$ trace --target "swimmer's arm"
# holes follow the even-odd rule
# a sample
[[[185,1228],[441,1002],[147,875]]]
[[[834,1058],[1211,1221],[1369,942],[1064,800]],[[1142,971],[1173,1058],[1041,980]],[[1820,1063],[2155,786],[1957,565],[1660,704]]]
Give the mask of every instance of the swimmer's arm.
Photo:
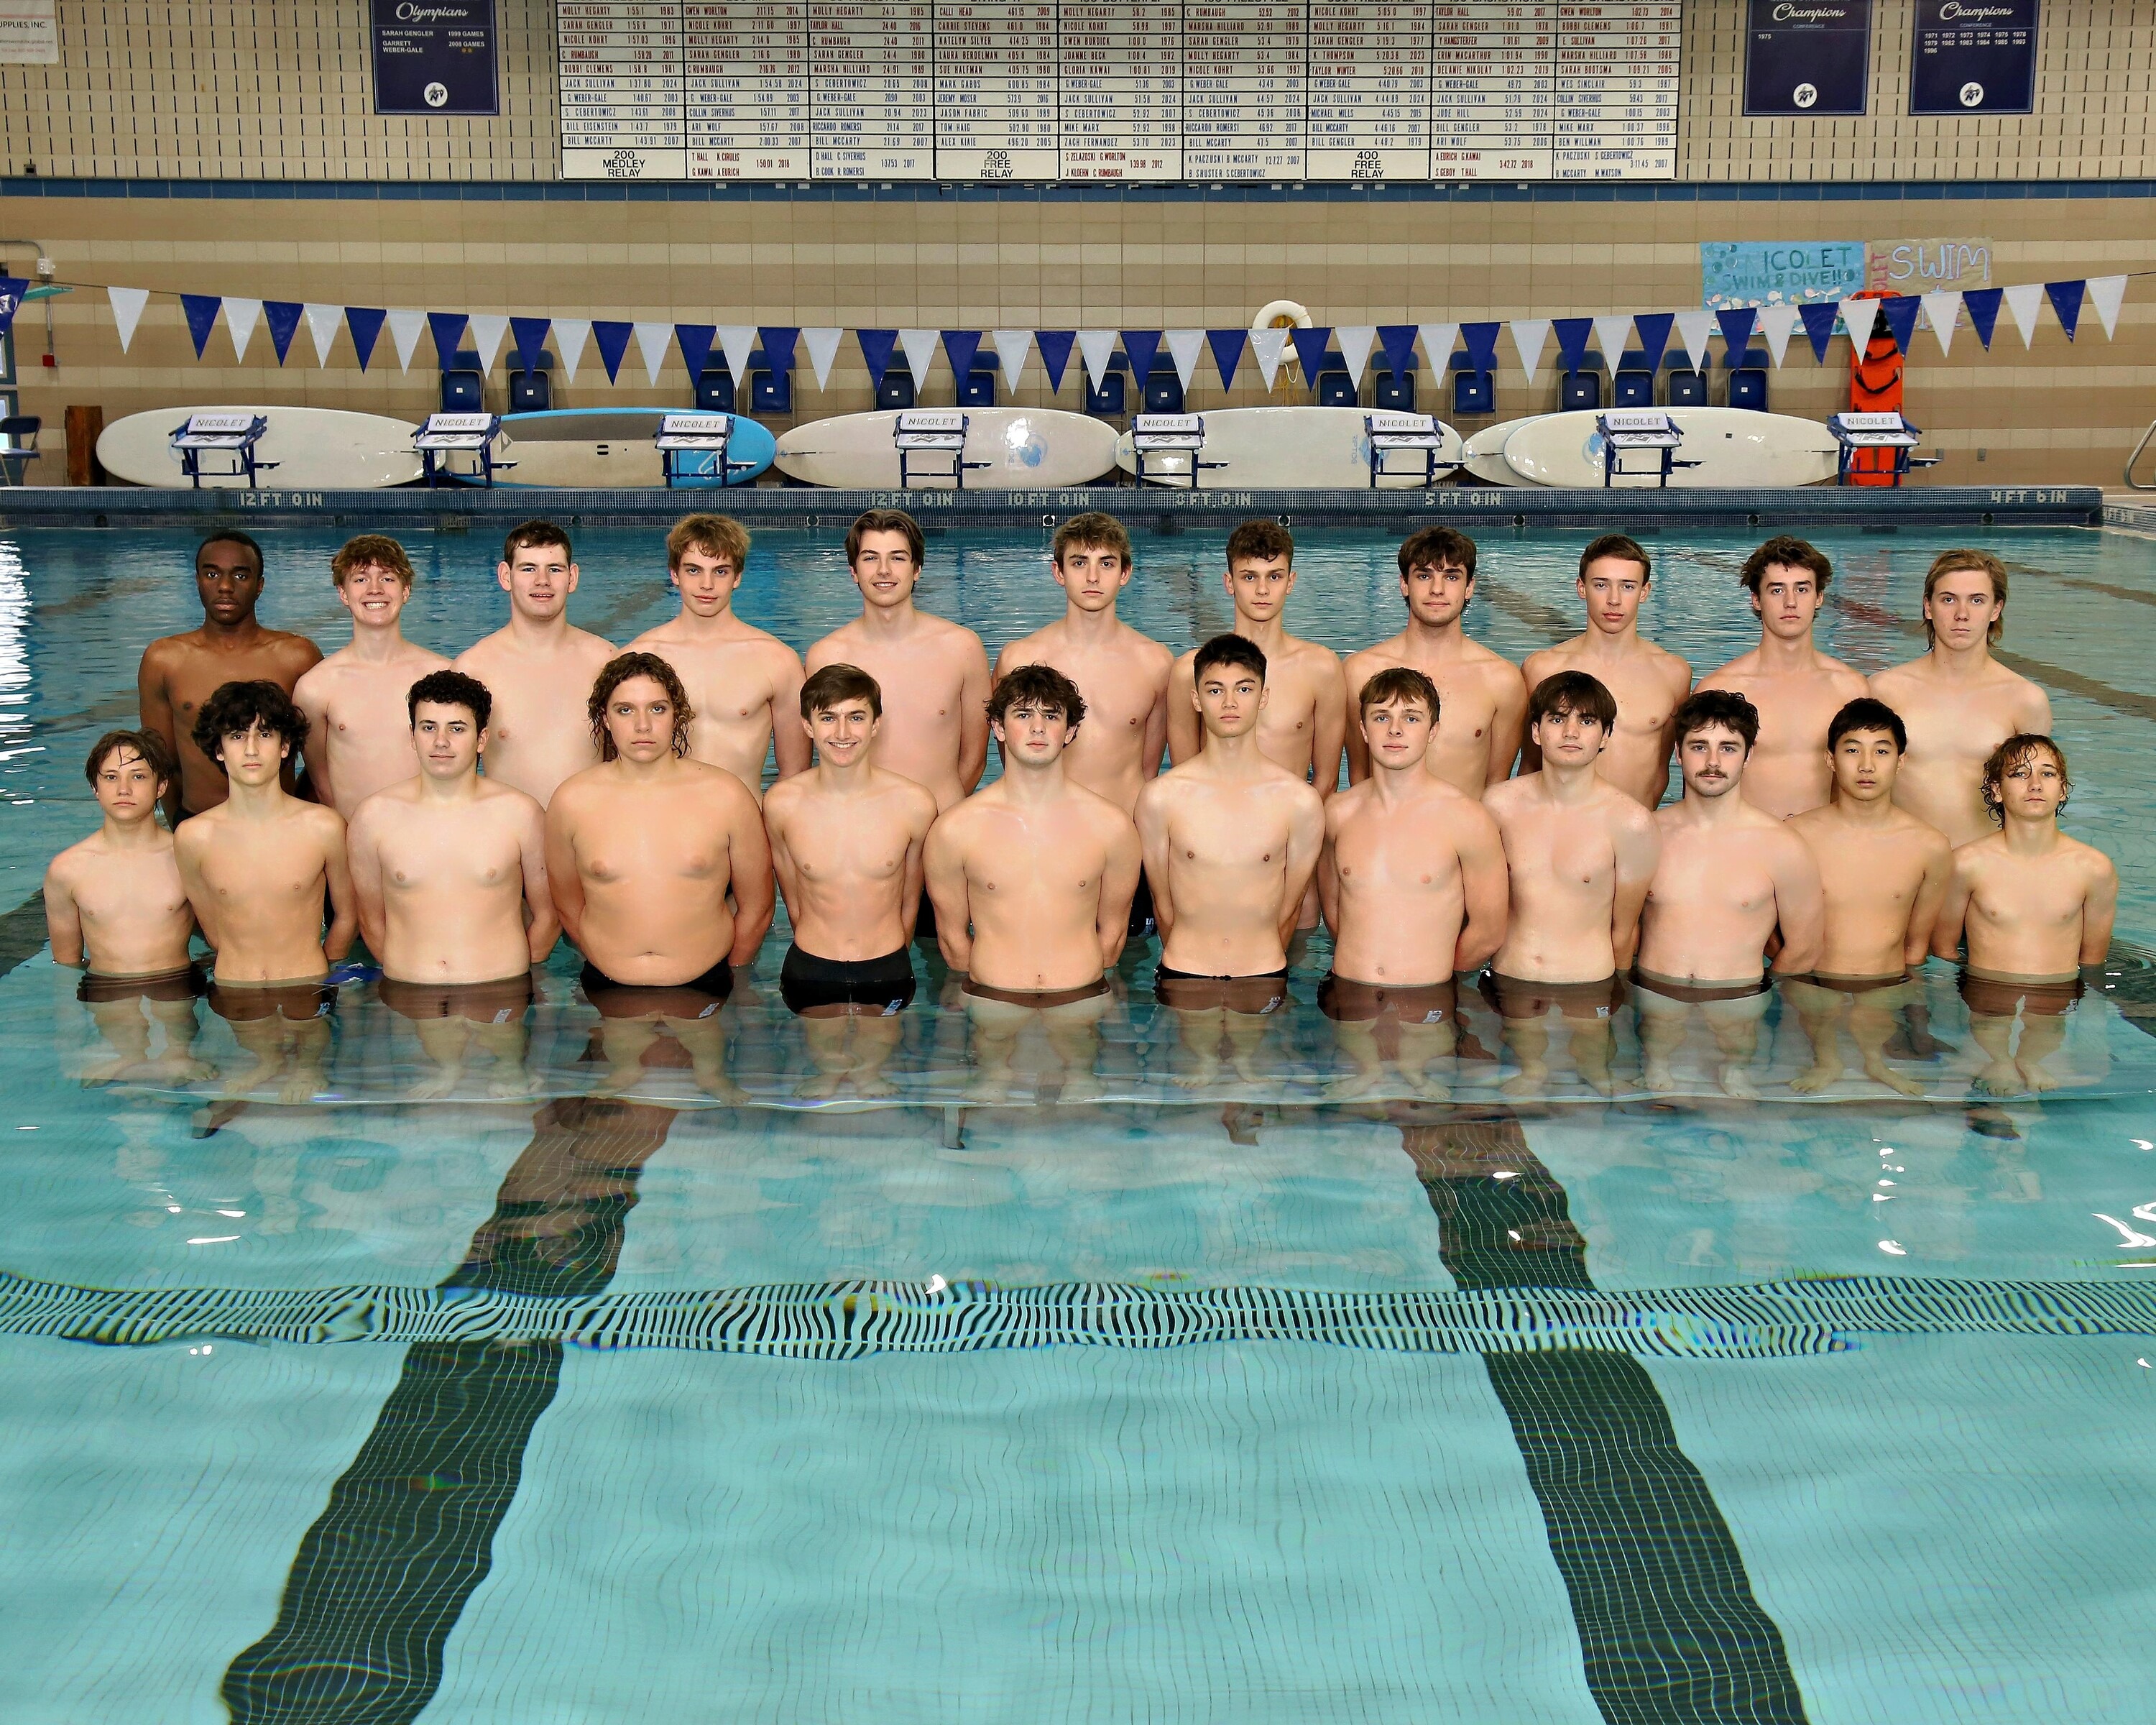
[[[1661,840],[1652,818],[1642,809],[1640,820],[1621,822],[1614,834],[1614,856],[1611,939],[1615,970],[1620,973],[1631,968],[1640,939],[1641,918],[1649,889],[1660,860]]]
[[[311,676],[301,677],[292,698],[308,721],[308,729],[301,752],[313,800],[333,809],[336,803],[329,770],[328,721],[326,708],[318,685]]]
[[[923,849],[925,884],[934,909],[939,947],[951,969],[969,973],[972,944],[968,892],[963,858],[947,818],[940,819],[928,833]]]
[[[1138,882],[1142,847],[1134,825],[1116,810],[1116,830],[1107,849],[1096,913],[1096,929],[1104,968],[1114,965],[1127,940],[1130,911]]]
[[[1784,831],[1772,862],[1781,947],[1770,968],[1777,974],[1805,975],[1816,967],[1824,945],[1825,911],[1823,884],[1816,862],[1808,845]]]
[[[49,937],[54,963],[79,969],[87,964],[79,907],[73,894],[69,872],[61,867],[61,859],[56,858],[45,872],[43,896]]]
[[[900,912],[905,941],[909,947],[915,936],[921,901],[927,889],[925,856],[927,840],[938,815],[932,794],[924,790],[920,793],[921,809],[909,838],[904,870],[904,880]]]
[[[990,691],[989,669],[983,644],[970,634],[963,679],[960,693],[958,778],[964,792],[969,796],[978,787],[983,774],[988,757],[989,730],[985,706]]]
[[[201,876],[199,856],[199,823],[187,823],[174,834],[175,860],[185,892],[206,943],[214,951],[222,949],[223,943],[213,914],[215,899]]]
[[[1173,673],[1158,691],[1143,726],[1141,764],[1141,778],[1148,781],[1158,775],[1169,746],[1170,706]]]
[[[1156,778],[1141,791],[1135,817],[1144,870],[1151,894],[1157,931],[1164,948],[1177,919],[1173,894],[1173,870],[1169,855],[1168,789],[1168,781]]]
[[[800,898],[798,869],[787,841],[782,811],[774,811],[773,802],[783,800],[767,796],[764,809],[766,834],[778,889],[788,911],[790,920],[798,926]]]
[[[1327,835],[1321,850],[1316,882],[1321,916],[1324,925],[1337,939],[1339,933],[1339,910],[1340,891],[1332,821],[1328,815]],[[1351,726],[1350,737],[1355,734]]]
[[[324,865],[331,913],[324,939],[324,956],[332,966],[346,958],[359,932],[357,900],[347,856],[346,823],[331,809],[324,808],[321,816],[334,824],[334,829],[324,837]]]
[[[1502,946],[1507,930],[1509,910],[1509,876],[1501,835],[1494,820],[1477,807],[1471,819],[1463,821],[1457,844],[1462,874],[1464,920],[1455,952],[1455,972],[1472,972],[1485,964]]]
[[[1342,716],[1345,754],[1350,788],[1363,783],[1371,776],[1371,762],[1368,740],[1361,726],[1359,708],[1357,704],[1358,691],[1351,678],[1348,684],[1348,691]]]
[[[377,959],[382,955],[386,941],[386,912],[378,851],[364,803],[347,827],[345,848],[361,937]]]
[[[1329,799],[1340,788],[1341,767],[1346,735],[1350,728],[1347,721],[1345,682],[1338,656],[1327,649],[1313,713],[1313,784],[1322,798]]]
[[[1974,884],[1970,873],[1957,855],[1951,861],[1947,889],[1932,933],[1930,949],[1933,956],[1951,962],[1958,959],[1962,945]]]
[[[754,959],[773,920],[775,896],[772,856],[760,809],[745,790],[737,791],[740,805],[732,821],[730,834],[730,890],[735,901],[734,937],[729,961],[737,968],[746,967]]]
[[[2083,909],[2083,923],[2079,961],[2083,967],[2100,964],[2107,954],[2116,916],[2118,886],[2117,870],[2107,858],[2099,855]]]
[[[1194,675],[1187,661],[1179,658],[1171,670],[1166,699],[1168,712],[1167,744],[1170,767],[1179,765],[1198,755],[1202,746],[1202,725],[1194,703]]]
[[[1922,965],[1931,950],[1933,934],[1953,875],[1952,848],[1942,841],[1928,855],[1924,874],[1915,895],[1904,944],[1905,964],[1912,970]]]
[[[812,763],[812,747],[808,732],[799,716],[799,690],[805,680],[800,660],[790,649],[781,648],[773,653],[774,675],[771,712],[778,778],[780,781],[806,771]]]
[[[1278,932],[1283,951],[1291,943],[1299,922],[1302,902],[1313,879],[1323,847],[1326,830],[1325,806],[1322,798],[1306,798],[1297,797],[1291,819]],[[1337,776],[1338,754],[1333,756]]]
[[[180,759],[178,734],[171,701],[164,655],[158,651],[160,644],[155,644],[144,653],[138,671],[138,704],[141,727],[162,739],[175,762]],[[177,828],[182,809],[181,773],[176,771],[162,798],[168,827]]]
[[[583,942],[582,927],[586,896],[577,865],[570,814],[564,804],[572,801],[557,791],[546,810],[544,851],[549,892],[563,934],[581,951]]]
[[[527,925],[528,952],[534,967],[544,963],[553,949],[560,933],[560,922],[552,898],[547,860],[543,811],[535,804],[526,811],[518,836]]]
[[[1527,691],[1522,676],[1508,665],[1504,668],[1511,674],[1499,676],[1499,695],[1493,713],[1486,786],[1502,783],[1512,776],[1515,762],[1521,757]]]

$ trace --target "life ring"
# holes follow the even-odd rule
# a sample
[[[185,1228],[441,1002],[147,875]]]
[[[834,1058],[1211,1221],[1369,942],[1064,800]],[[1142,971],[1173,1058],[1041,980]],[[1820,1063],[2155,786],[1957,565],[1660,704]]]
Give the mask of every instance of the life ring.
[[[1314,321],[1305,306],[1291,300],[1279,299],[1266,304],[1255,314],[1250,327],[1253,332],[1277,329],[1310,328],[1314,326]]]

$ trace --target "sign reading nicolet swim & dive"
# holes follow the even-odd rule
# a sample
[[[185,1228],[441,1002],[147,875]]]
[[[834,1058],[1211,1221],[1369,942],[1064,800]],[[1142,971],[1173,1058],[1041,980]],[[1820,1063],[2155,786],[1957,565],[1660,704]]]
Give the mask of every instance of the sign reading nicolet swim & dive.
[[[1969,114],[2024,114],[2032,112],[2039,37],[2039,0],[1917,0],[1913,31],[1909,111],[1912,116]]]
[[[1747,116],[1858,116],[1866,113],[1871,14],[1871,0],[1749,0],[1743,111]]]
[[[499,111],[494,0],[371,0],[375,113],[381,115],[492,116]]]
[[[1864,241],[1702,242],[1700,245],[1703,305],[1709,309],[1801,302],[1842,298],[1863,290],[1866,278],[1866,249]]]

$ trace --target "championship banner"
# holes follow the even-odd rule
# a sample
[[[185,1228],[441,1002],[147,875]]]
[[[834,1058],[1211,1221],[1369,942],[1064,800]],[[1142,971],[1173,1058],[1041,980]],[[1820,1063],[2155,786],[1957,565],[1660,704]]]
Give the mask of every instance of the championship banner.
[[[1916,0],[1909,111],[1913,116],[1967,114],[2025,114],[2032,112],[2039,37],[2039,0]]]
[[[1743,111],[1747,116],[1861,116],[1867,108],[1871,0],[1749,0]]]
[[[494,0],[371,0],[375,112],[378,115],[489,116],[499,113]]]

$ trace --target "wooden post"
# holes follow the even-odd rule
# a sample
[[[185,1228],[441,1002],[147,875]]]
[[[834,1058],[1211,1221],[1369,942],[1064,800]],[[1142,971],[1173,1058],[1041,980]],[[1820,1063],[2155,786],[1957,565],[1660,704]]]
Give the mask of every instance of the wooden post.
[[[71,485],[104,485],[109,481],[96,456],[96,445],[105,424],[101,405],[69,405],[64,409],[67,483]]]

